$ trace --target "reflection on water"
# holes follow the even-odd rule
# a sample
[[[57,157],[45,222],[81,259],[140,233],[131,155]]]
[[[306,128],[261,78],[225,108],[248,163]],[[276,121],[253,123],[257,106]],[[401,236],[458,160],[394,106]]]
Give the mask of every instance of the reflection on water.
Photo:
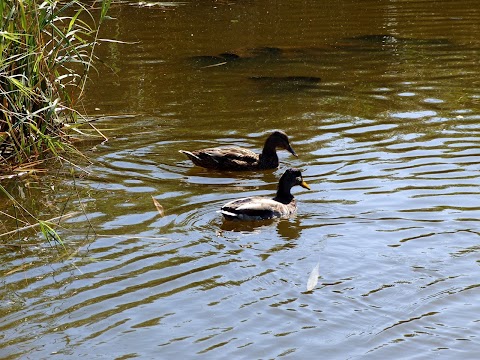
[[[92,162],[82,175],[65,177],[49,174],[23,182],[13,181],[4,185],[25,203],[33,203],[43,217],[70,214],[61,222],[67,250],[46,247],[41,238],[7,238],[0,252],[2,267],[1,358],[99,357],[118,358],[168,358],[176,356],[215,358],[314,358],[320,353],[327,359],[379,358],[475,358],[480,348],[478,258],[480,122],[478,80],[480,7],[470,2],[399,1],[333,1],[328,4],[302,1],[278,3],[260,2],[121,2],[114,4],[106,37],[135,42],[130,45],[102,44],[99,55],[116,73],[102,69],[88,89],[85,107],[110,140],[85,149]],[[298,158],[279,151],[280,168],[261,172],[220,173],[193,166],[178,150],[233,145],[258,151],[267,133],[276,128],[288,133]],[[228,223],[217,212],[225,202],[244,196],[271,196],[285,167],[298,167],[313,190],[295,192],[299,211],[293,218],[260,223]],[[318,263],[318,282],[312,291],[305,291],[310,274]],[[22,226],[4,217],[0,225],[2,231]],[[152,196],[163,206],[166,216],[160,216],[152,202]],[[7,200],[0,210],[12,214]]]

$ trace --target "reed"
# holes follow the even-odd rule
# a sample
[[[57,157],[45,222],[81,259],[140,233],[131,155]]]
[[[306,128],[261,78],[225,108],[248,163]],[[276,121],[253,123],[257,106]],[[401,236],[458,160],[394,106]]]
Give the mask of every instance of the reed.
[[[58,157],[59,153],[71,147],[66,131],[66,125],[76,123],[80,116],[74,109],[83,93],[88,74],[93,65],[95,47],[98,43],[99,29],[106,16],[111,0],[96,1],[88,6],[77,0],[70,1],[0,0],[0,92],[0,174],[41,159]]]
[[[74,129],[84,118],[75,109],[84,91],[89,72],[93,68],[94,50],[99,41],[99,31],[109,9],[111,0],[94,1],[86,0],[0,0],[0,181],[9,179],[12,172],[19,173],[37,171],[40,164],[49,159],[66,159],[63,153],[67,150],[75,150],[66,129]],[[3,197],[11,207],[12,215],[0,210],[0,218],[13,218],[17,229],[0,234],[1,239],[18,235],[27,229],[39,229],[49,243],[63,245],[63,241],[54,228],[59,226],[51,221],[64,217],[58,217],[48,220],[43,220],[21,202],[29,201],[22,198],[16,199],[0,183],[0,199]]]

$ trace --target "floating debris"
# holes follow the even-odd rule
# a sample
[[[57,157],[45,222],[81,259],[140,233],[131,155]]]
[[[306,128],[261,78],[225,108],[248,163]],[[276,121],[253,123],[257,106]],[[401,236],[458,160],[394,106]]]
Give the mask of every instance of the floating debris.
[[[312,270],[309,276],[307,283],[307,291],[310,291],[314,289],[318,282],[319,272],[319,265],[320,267],[319,261],[314,268]]]
[[[161,217],[162,216],[163,218],[164,214],[164,209],[162,205],[152,196],[152,199],[155,206],[157,210]]]

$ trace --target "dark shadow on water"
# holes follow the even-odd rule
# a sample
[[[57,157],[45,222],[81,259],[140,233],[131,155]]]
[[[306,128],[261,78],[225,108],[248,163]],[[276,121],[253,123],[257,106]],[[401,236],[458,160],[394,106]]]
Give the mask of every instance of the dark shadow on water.
[[[260,88],[281,91],[286,91],[305,90],[310,89],[317,88],[321,80],[321,77],[311,76],[253,76],[248,78],[258,84]]]
[[[206,55],[192,56],[186,59],[191,64],[200,68],[218,67],[235,63],[243,63],[253,61],[260,61],[265,62],[271,60],[278,60],[282,58],[283,54],[283,49],[276,47],[257,47],[255,48],[244,48],[223,52],[216,55]]]
[[[279,220],[277,219],[269,219],[271,220],[255,221],[238,221],[224,220],[219,229],[226,231],[241,232],[249,232],[257,230],[263,227],[267,227],[273,224]]]
[[[286,240],[295,240],[299,238],[302,231],[301,220],[297,217],[291,219],[287,219],[279,221],[277,228],[277,232],[280,237]]]
[[[393,35],[385,34],[370,34],[366,35],[362,35],[343,39],[347,41],[360,42],[380,45],[393,44],[398,44],[425,45],[453,45],[448,39],[440,38],[423,39],[413,38],[398,37]]]
[[[225,51],[214,55],[201,55],[188,57],[187,61],[192,65],[199,68],[210,68],[229,67],[227,65],[246,63],[270,64],[279,62],[314,61],[316,62],[321,61],[326,52],[334,52],[339,50],[355,52],[358,51],[384,51],[391,47],[406,46],[424,46],[435,47],[454,46],[452,42],[444,38],[429,38],[425,39],[417,38],[398,37],[390,34],[368,34],[352,37],[348,37],[340,39],[336,42],[313,47],[309,46],[301,47],[282,47],[268,46],[248,48],[241,48],[229,51]]]

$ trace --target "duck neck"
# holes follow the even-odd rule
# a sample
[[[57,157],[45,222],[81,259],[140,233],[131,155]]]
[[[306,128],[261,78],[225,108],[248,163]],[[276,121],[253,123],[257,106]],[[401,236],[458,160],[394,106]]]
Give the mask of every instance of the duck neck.
[[[275,197],[274,200],[282,203],[286,204],[290,203],[293,199],[294,198],[292,194],[291,193],[291,187],[288,186],[284,183],[280,182],[278,186],[277,192]]]
[[[276,151],[276,146],[274,142],[269,138],[270,139],[267,139],[264,145],[262,152],[259,157],[259,163],[261,168],[274,168],[278,167],[279,163],[279,160]]]

